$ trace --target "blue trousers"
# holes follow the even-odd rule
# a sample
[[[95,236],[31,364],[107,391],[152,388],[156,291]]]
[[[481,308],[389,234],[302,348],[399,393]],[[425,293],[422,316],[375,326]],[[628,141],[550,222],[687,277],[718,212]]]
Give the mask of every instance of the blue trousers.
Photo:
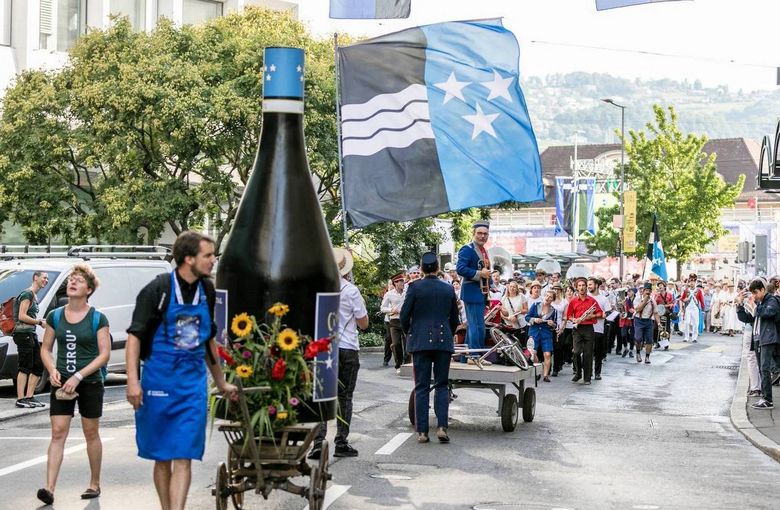
[[[431,388],[434,388],[434,408],[438,427],[448,427],[448,409],[449,405],[448,376],[451,359],[451,353],[447,351],[435,350],[412,352],[412,359],[414,371],[415,411],[415,417],[416,431],[427,433],[429,426],[429,406]],[[433,371],[433,384],[431,387],[431,375]]]
[[[470,349],[482,349],[485,345],[485,331],[484,312],[485,306],[484,302],[478,303],[468,303],[464,303],[466,314],[467,324],[467,332],[466,341]],[[479,354],[475,354],[471,356],[479,356]]]

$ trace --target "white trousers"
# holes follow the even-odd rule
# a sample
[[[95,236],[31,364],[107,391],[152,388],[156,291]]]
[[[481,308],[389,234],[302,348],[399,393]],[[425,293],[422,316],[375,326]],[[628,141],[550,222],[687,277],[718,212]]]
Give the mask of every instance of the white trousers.
[[[747,357],[749,381],[749,391],[758,391],[761,387],[761,380],[759,368],[755,351],[751,351],[750,347],[752,332],[752,324],[745,324],[742,337],[743,343],[742,355]]]
[[[700,316],[699,309],[691,303],[686,308],[684,318],[684,323],[683,336],[685,341],[693,341],[698,339],[699,333],[699,326]]]

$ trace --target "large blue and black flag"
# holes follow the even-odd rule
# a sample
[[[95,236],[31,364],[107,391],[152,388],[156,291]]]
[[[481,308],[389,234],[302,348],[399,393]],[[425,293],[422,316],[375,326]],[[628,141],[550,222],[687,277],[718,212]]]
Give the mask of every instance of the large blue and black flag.
[[[382,221],[405,221],[470,207],[491,205],[506,201],[530,202],[544,199],[539,151],[519,82],[519,47],[514,35],[496,20],[449,22],[408,29],[339,49],[344,206],[352,223],[359,227]]]
[[[651,3],[674,1],[680,1],[678,0],[596,0],[596,6],[597,10],[604,10],[637,5]]]
[[[652,229],[649,235],[646,256],[650,264],[650,271],[654,273],[664,281],[668,279],[665,256],[660,238],[656,215],[654,212],[653,216]]]
[[[330,4],[329,17],[336,19],[379,19],[402,18],[408,18],[410,14],[411,0],[330,0]]]

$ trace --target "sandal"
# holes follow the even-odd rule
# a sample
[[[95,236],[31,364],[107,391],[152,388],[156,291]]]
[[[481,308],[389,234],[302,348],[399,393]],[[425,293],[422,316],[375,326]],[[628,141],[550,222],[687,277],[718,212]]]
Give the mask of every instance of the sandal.
[[[81,499],[93,499],[99,497],[101,493],[101,490],[99,486],[96,490],[91,488],[87,488],[81,495]]]
[[[44,488],[42,488],[37,491],[37,498],[45,504],[48,505],[52,505],[54,501],[54,496],[52,492]]]

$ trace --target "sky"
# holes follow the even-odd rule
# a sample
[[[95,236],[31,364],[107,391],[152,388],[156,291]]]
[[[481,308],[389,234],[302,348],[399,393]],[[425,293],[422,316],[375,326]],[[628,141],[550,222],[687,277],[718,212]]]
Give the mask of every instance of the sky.
[[[608,73],[616,76],[649,79],[700,80],[706,86],[728,85],[731,90],[775,90],[780,57],[770,50],[778,45],[773,27],[780,18],[780,0],[701,0],[662,2],[596,12],[594,0],[412,0],[411,18],[403,20],[332,20],[328,18],[328,0],[300,0],[299,17],[318,36],[331,36],[336,31],[356,35],[374,36],[414,26],[446,21],[503,17],[505,26],[514,32],[519,41],[521,50],[520,67],[522,76],[540,76],[577,71]],[[667,56],[652,55],[647,53],[660,53]]]

